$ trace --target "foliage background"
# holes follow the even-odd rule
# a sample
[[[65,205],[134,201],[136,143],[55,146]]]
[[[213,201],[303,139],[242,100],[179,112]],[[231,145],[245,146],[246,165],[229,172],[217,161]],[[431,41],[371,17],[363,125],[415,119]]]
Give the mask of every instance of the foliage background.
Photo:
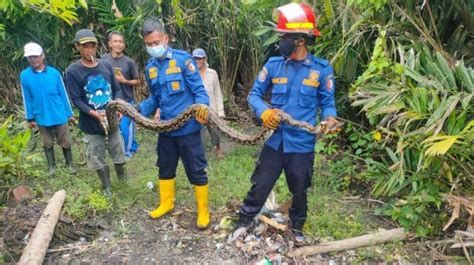
[[[467,0],[433,1],[413,0],[404,1],[388,0],[325,0],[321,1],[307,1],[316,9],[322,36],[311,49],[314,54],[331,61],[336,71],[339,115],[348,120],[347,130],[339,140],[331,139],[318,143],[315,151],[331,155],[337,149],[355,165],[343,164],[341,189],[354,188],[354,192],[367,191],[386,203],[378,209],[378,214],[387,215],[405,227],[413,229],[420,235],[437,232],[446,218],[442,204],[442,192],[472,196],[474,188],[473,109],[474,59],[474,2]],[[200,46],[208,51],[210,66],[218,70],[226,100],[226,107],[231,115],[246,107],[245,98],[259,69],[268,57],[277,52],[274,45],[276,37],[272,31],[271,10],[287,1],[224,0],[172,1],[156,0],[56,1],[36,0],[25,1],[3,0],[0,4],[0,70],[1,74],[0,95],[2,118],[12,113],[20,115],[21,96],[17,76],[26,63],[22,58],[22,46],[29,41],[36,41],[44,47],[50,64],[64,70],[77,56],[71,43],[76,30],[86,27],[92,29],[102,41],[100,52],[106,52],[105,37],[110,30],[119,30],[125,33],[128,45],[127,52],[142,68],[147,59],[139,33],[141,22],[149,16],[159,17],[166,23],[174,46],[189,51]],[[140,99],[148,94],[145,86],[136,95]]]

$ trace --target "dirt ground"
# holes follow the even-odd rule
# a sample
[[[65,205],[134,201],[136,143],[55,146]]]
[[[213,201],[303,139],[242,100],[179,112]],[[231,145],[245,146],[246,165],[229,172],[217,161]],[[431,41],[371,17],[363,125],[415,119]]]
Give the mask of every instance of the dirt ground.
[[[334,256],[322,255],[293,259],[285,257],[285,253],[295,247],[287,233],[267,227],[260,236],[256,236],[257,227],[253,227],[252,232],[229,245],[226,241],[230,230],[222,229],[218,223],[226,216],[234,216],[231,212],[227,211],[212,214],[212,224],[210,228],[204,231],[197,230],[195,223],[195,213],[177,206],[174,213],[158,220],[149,219],[145,211],[137,211],[129,216],[134,216],[127,220],[108,220],[109,224],[92,243],[88,242],[76,243],[53,248],[59,250],[64,249],[66,250],[50,253],[45,260],[45,264],[148,264],[179,263],[230,264],[296,264],[300,263],[321,264],[330,264],[337,261],[349,261],[355,257],[355,252],[349,252]]]
[[[54,237],[43,264],[198,264],[343,264],[350,263],[375,264],[387,264],[387,261],[403,264],[433,263],[433,257],[426,245],[418,240],[406,242],[392,250],[390,261],[381,250],[383,244],[374,248],[377,255],[361,259],[359,250],[348,250],[337,253],[294,258],[286,258],[286,253],[296,247],[288,233],[277,230],[261,222],[254,222],[248,233],[231,243],[227,242],[236,214],[236,206],[211,212],[211,227],[205,231],[198,230],[195,224],[196,213],[185,206],[177,204],[172,213],[158,220],[151,220],[145,210],[134,209],[123,219],[111,216],[96,220],[86,220],[78,224],[62,215],[56,228]],[[3,246],[16,251],[20,254],[27,241],[26,234],[32,231],[46,204],[42,202],[31,202],[20,207],[4,210],[3,216],[10,219],[2,238]],[[317,239],[309,237],[307,245],[320,243]]]
[[[45,264],[161,264],[165,263],[216,264],[335,264],[351,263],[382,264],[387,262],[381,249],[379,255],[362,259],[358,250],[349,250],[334,254],[318,255],[293,259],[286,257],[286,253],[296,247],[288,232],[283,232],[263,223],[255,222],[248,233],[231,243],[226,242],[236,217],[240,200],[231,202],[226,208],[216,209],[211,213],[211,227],[203,232],[196,228],[196,212],[185,205],[177,203],[172,213],[158,220],[149,219],[147,211],[139,207],[132,207],[126,215],[111,214],[97,220],[93,219],[77,223],[63,215],[60,221],[60,229],[56,229],[55,236],[44,261]],[[10,243],[2,247],[11,247],[21,254],[21,249],[26,244],[28,231],[32,231],[45,205],[44,201],[31,201],[17,209],[4,211],[4,219],[6,226],[9,218],[15,226],[10,228],[10,233],[4,233],[2,240]],[[425,248],[418,248],[415,243],[404,243],[398,245],[401,249],[396,249],[391,261],[403,264],[412,263],[407,260],[430,260],[430,255]],[[391,224],[383,220],[371,216],[369,222],[376,222],[378,226],[387,229],[394,228]],[[226,154],[235,146],[228,141],[223,141],[223,149]],[[319,239],[309,236],[307,244],[317,244]],[[362,198],[358,203],[362,204],[366,203]]]
[[[220,239],[216,239],[212,228],[205,231],[199,231],[195,225],[195,213],[179,210],[178,204],[173,214],[158,220],[151,220],[145,211],[138,210],[130,215],[131,219],[123,220],[108,220],[108,224],[93,243],[89,242],[77,243],[71,245],[75,249],[53,253],[47,256],[46,260],[48,264],[78,263],[83,264],[142,264],[165,263],[212,263],[235,264],[242,258],[233,248],[219,245]]]

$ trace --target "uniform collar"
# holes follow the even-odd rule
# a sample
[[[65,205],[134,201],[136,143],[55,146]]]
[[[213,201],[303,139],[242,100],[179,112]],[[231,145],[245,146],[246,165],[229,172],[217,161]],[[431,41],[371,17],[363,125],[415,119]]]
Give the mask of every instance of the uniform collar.
[[[302,62],[302,64],[306,66],[310,66],[312,65],[312,61],[311,56],[312,56],[308,51],[307,57],[303,60],[302,61],[298,61],[298,62]],[[285,63],[293,63],[297,62],[296,60],[292,59],[288,60],[288,58]]]
[[[172,59],[173,52],[171,48],[169,47],[168,47],[166,52],[166,56],[165,57],[169,59]]]
[[[311,54],[308,52],[307,56],[303,61],[303,65],[310,66],[311,66],[312,62],[311,58]]]
[[[162,60],[156,58],[152,58],[152,61],[155,66],[158,66],[159,62],[164,61],[166,59],[172,59],[173,53],[173,49],[169,47],[168,47],[165,53],[167,54],[161,59]]]

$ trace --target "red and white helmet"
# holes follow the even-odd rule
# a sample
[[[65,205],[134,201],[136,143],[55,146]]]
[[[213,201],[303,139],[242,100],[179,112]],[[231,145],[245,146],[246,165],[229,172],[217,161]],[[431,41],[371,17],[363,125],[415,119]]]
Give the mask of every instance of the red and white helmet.
[[[276,8],[273,12],[273,18],[277,23],[276,31],[282,33],[302,33],[307,34],[313,36],[320,36],[320,31],[316,28],[317,24],[313,9],[308,5],[304,3],[290,3],[283,6]]]

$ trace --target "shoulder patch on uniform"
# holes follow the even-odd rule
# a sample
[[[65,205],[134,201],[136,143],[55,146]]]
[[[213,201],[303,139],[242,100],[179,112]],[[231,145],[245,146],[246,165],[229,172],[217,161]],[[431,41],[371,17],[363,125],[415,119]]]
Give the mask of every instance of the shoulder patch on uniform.
[[[267,69],[264,67],[263,67],[258,76],[258,80],[262,82],[264,82],[266,80],[268,73]]]
[[[189,59],[185,61],[185,64],[188,69],[191,73],[194,73],[196,70],[192,60],[193,59]]]
[[[328,80],[327,80],[326,84],[326,88],[328,92],[331,92],[334,86],[333,81],[334,80],[330,79]]]

